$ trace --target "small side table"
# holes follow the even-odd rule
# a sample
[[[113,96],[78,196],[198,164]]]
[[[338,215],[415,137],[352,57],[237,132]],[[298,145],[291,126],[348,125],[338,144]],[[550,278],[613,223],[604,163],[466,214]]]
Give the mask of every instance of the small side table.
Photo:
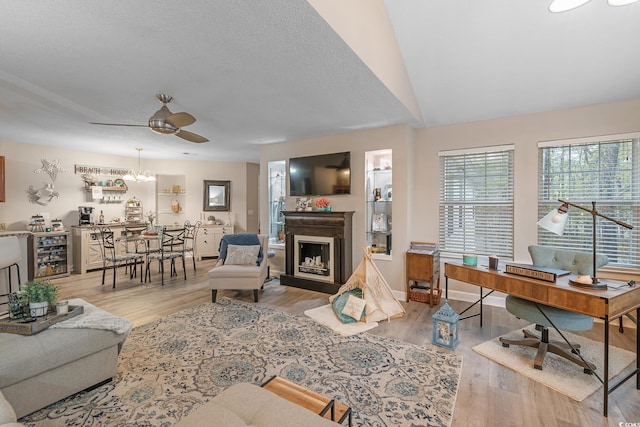
[[[422,302],[427,302],[432,306],[440,303],[441,292],[439,278],[440,280],[440,259],[438,250],[431,253],[423,253],[406,251],[406,302],[412,300]],[[418,282],[425,282],[430,283],[428,287],[418,285]]]
[[[307,389],[297,384],[278,376],[274,376],[262,385],[262,387],[287,400],[312,411],[323,417],[328,418],[341,424],[347,419],[349,427],[352,425],[351,418],[351,408],[346,405]]]

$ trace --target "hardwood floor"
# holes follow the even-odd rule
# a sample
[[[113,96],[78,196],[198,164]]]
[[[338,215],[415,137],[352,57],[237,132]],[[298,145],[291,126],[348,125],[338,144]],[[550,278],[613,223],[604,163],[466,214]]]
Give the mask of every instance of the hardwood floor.
[[[463,355],[463,366],[452,426],[581,426],[617,426],[621,423],[640,423],[640,391],[635,389],[635,380],[629,380],[609,396],[609,418],[602,417],[602,391],[600,390],[581,402],[576,402],[550,389],[499,365],[473,352],[472,346],[526,325],[501,308],[484,306],[484,327],[480,327],[477,317],[460,322],[460,343],[455,353]],[[141,284],[138,279],[129,281],[123,270],[119,271],[116,290],[108,283],[101,287],[101,271],[54,280],[60,286],[60,299],[81,298],[112,313],[129,319],[137,326],[189,307],[211,302],[211,294],[205,273],[216,263],[214,259],[199,261],[195,274],[191,265],[187,266],[187,281],[180,275],[165,281],[165,285],[161,287],[159,274],[154,271],[151,283]],[[407,314],[402,318],[383,323],[369,332],[423,346],[431,343],[432,316],[438,308],[412,301],[404,304]],[[321,293],[283,286],[275,279],[265,285],[258,304],[302,316],[305,310],[326,304],[328,295]],[[613,345],[631,350],[635,349],[635,330],[629,328],[621,335],[615,327],[611,327],[610,341]],[[218,291],[218,297],[224,296],[253,303],[253,294],[249,291]],[[583,335],[602,341],[602,323]],[[466,302],[450,301],[451,306],[458,312],[467,306]]]

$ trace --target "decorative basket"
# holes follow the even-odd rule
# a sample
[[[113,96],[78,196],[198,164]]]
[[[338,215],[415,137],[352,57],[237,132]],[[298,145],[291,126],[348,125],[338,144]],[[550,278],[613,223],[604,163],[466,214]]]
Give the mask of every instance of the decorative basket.
[[[431,292],[429,288],[416,287],[412,287],[409,292],[409,300],[414,301],[428,303],[431,305],[436,305],[440,303],[441,295],[441,289],[433,289],[433,302],[431,299]]]

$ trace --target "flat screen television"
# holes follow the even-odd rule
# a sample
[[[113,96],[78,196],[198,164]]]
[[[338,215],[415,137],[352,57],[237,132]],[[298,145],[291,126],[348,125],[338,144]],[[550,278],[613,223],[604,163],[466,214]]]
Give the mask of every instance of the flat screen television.
[[[351,175],[350,166],[350,152],[335,153],[293,158],[289,158],[289,182],[290,196],[311,196],[345,194],[350,194]]]

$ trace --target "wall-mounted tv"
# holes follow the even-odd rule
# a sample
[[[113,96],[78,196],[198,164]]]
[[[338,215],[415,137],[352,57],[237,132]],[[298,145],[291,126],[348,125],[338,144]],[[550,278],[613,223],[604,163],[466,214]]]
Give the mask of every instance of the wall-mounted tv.
[[[304,196],[350,194],[351,177],[350,162],[350,152],[337,153],[293,158],[289,158],[289,182],[290,196]]]

